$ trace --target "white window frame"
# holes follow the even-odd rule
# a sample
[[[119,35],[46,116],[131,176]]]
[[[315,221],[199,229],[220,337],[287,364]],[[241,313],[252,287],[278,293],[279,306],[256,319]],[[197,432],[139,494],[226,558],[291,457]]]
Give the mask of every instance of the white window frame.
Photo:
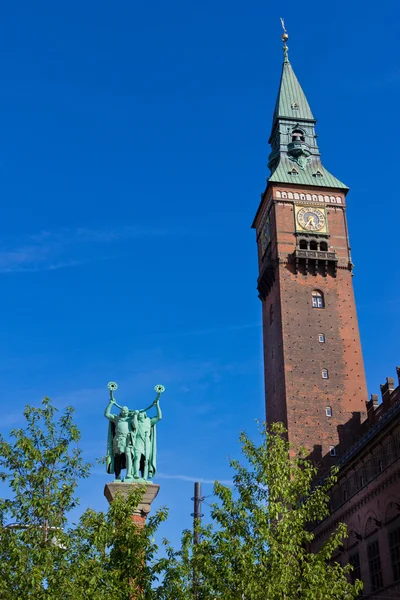
[[[312,296],[312,302],[313,308],[317,308],[320,309],[324,308],[323,298],[320,296]]]
[[[318,336],[319,343],[325,343],[325,334],[321,333]]]
[[[332,417],[333,415],[332,407],[331,406],[327,406],[325,409],[326,415],[328,417]]]
[[[318,290],[313,290],[312,294],[311,292],[312,298],[312,307],[315,308],[320,309],[324,309],[325,307],[325,300],[323,292],[322,292]]]

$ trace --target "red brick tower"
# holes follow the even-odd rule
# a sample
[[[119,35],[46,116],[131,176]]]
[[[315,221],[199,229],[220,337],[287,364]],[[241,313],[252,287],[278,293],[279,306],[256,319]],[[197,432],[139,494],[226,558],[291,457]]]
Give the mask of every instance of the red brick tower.
[[[306,98],[288,59],[287,34],[282,37],[284,44],[284,60],[279,92],[274,113],[270,142],[272,149],[269,160],[270,176],[253,224],[257,235],[259,269],[258,290],[262,302],[267,422],[283,421],[288,429],[289,439],[295,446],[305,446],[316,461],[327,465],[333,463],[354,440],[361,422],[365,417],[366,385],[352,281],[352,266],[346,215],[346,196],[348,188],[323,167],[316,139],[314,118]]]

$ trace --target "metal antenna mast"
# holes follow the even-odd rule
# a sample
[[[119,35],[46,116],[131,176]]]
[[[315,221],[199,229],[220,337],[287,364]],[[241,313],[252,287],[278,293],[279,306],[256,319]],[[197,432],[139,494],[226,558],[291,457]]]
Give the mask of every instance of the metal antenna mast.
[[[194,503],[194,512],[190,515],[193,516],[193,527],[194,537],[193,541],[196,546],[200,541],[200,535],[198,531],[199,527],[201,523],[201,518],[204,516],[201,512],[201,506],[204,499],[202,495],[202,487],[200,482],[194,482],[194,496],[192,499]],[[193,587],[194,599],[197,600],[198,598],[198,580],[195,568],[193,568]]]
[[[197,531],[198,526],[201,524],[201,519],[204,515],[201,512],[201,506],[204,499],[202,495],[202,487],[200,482],[194,482],[194,496],[192,499],[194,502],[194,511],[191,515],[194,519],[193,523],[194,537],[194,542],[196,545],[200,541],[199,537],[199,533]]]

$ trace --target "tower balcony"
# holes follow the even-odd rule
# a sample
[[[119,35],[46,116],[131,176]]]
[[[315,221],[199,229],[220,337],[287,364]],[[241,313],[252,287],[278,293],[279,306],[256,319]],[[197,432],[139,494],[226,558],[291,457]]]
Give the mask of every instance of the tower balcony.
[[[308,156],[311,154],[308,146],[305,142],[299,140],[295,140],[288,144],[287,149],[288,154],[292,156],[296,157],[301,155]]]
[[[261,271],[257,281],[257,289],[259,293],[259,297],[262,301],[266,299],[275,280],[275,264],[269,255],[265,255],[264,257]]]
[[[302,249],[296,249],[292,256],[295,264],[295,269],[296,275],[300,270],[302,266],[306,273],[317,274],[321,269],[324,276],[326,276],[329,272],[336,278],[338,261],[335,251],[326,251]]]

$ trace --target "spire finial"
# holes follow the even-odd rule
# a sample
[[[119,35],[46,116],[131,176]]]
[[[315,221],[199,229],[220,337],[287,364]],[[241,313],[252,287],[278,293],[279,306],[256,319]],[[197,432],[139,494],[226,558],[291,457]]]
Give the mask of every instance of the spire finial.
[[[288,55],[288,47],[286,43],[289,37],[285,26],[284,19],[280,18],[281,23],[283,31],[283,33],[281,37],[282,43],[283,41],[284,62],[287,63],[289,62]]]

